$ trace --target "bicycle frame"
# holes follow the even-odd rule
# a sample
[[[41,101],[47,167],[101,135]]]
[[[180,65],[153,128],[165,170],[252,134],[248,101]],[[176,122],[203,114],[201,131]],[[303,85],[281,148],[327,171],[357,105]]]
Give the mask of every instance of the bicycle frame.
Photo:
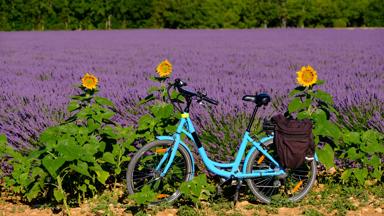
[[[160,176],[165,176],[169,169],[174,159],[179,145],[183,145],[187,150],[193,160],[191,152],[184,142],[181,139],[181,134],[185,134],[188,138],[194,142],[198,149],[198,152],[208,170],[217,175],[227,178],[239,179],[252,178],[263,176],[276,176],[285,174],[284,170],[280,165],[266,150],[262,148],[261,144],[273,138],[273,136],[264,137],[258,142],[254,141],[249,135],[249,131],[245,131],[241,144],[234,161],[229,163],[221,163],[213,161],[209,158],[197,135],[191,119],[189,117],[189,113],[183,113],[176,132],[173,136],[158,136],[157,139],[162,140],[171,140],[174,142],[173,147],[169,148],[160,161],[156,169],[159,170],[167,160],[169,154],[171,154]],[[255,150],[259,151],[273,163],[274,163],[276,168],[274,169],[255,170],[251,173],[247,173],[246,170],[247,165],[252,154]],[[241,161],[245,153],[248,143],[252,143],[253,145],[246,155],[242,169],[240,170]],[[228,169],[230,170],[223,170]]]

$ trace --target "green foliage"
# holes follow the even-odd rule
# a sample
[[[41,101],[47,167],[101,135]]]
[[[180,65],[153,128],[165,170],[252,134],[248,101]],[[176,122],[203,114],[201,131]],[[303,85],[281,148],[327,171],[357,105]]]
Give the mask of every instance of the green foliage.
[[[140,117],[136,133],[137,137],[143,139],[148,142],[154,140],[157,135],[162,135],[173,134],[176,130],[176,125],[181,117],[179,111],[175,110],[172,104],[167,101],[168,97],[167,87],[165,83],[168,77],[163,78],[155,77],[151,77],[151,80],[160,84],[160,86],[153,86],[148,89],[148,96],[141,100],[138,105],[145,109],[148,113]],[[182,101],[183,100],[182,96],[178,95],[175,90],[170,92],[172,100]]]
[[[293,97],[288,106],[288,111],[290,115],[295,116],[299,119],[308,119],[312,120],[313,124],[313,129],[314,139],[316,146],[320,141],[321,139],[326,137],[332,139],[335,144],[337,145],[339,141],[341,134],[339,127],[330,120],[331,113],[338,113],[333,107],[334,102],[331,95],[321,90],[317,90],[313,89],[314,86],[323,84],[325,82],[320,79],[317,83],[308,87],[303,87],[301,86],[297,87],[288,94]],[[320,162],[322,162],[327,168],[334,166],[334,153],[332,148],[328,143],[321,149],[317,149],[316,151],[319,157]]]
[[[198,176],[193,178],[192,180],[187,182],[183,182],[180,187],[180,191],[183,197],[190,200],[198,206],[199,202],[203,200],[208,200],[212,194],[215,190],[215,186],[206,181],[208,180],[207,179],[205,174],[202,174]]]
[[[322,148],[317,148],[316,151],[320,161],[327,169],[335,166],[334,162],[335,158],[345,161],[351,161],[341,174],[340,179],[345,183],[357,183],[360,185],[368,184],[369,180],[381,181],[384,171],[382,167],[381,159],[384,154],[383,134],[374,130],[356,131],[350,131],[346,129],[340,129],[339,126],[330,120],[331,115],[340,116],[333,106],[333,101],[331,95],[321,90],[314,90],[313,87],[317,85],[321,85],[324,81],[318,81],[314,86],[306,87],[298,87],[290,92],[290,96],[294,96],[288,106],[288,110],[291,115],[295,116],[299,119],[311,119],[314,125],[313,130],[314,138],[316,145],[327,137],[329,142],[325,142]]]
[[[384,26],[384,20],[383,15],[384,7],[381,0],[318,0],[314,1],[302,0],[273,0],[265,1],[243,0],[150,0],[105,0],[83,1],[55,0],[41,0],[19,1],[0,0],[0,30],[4,31],[15,30],[56,30],[63,29],[67,30],[137,28],[244,28],[267,27],[314,27],[318,26],[329,27],[339,27]]]
[[[360,132],[351,132],[347,131],[344,133],[342,145],[336,149],[340,159],[347,159],[352,160],[354,164],[354,168],[348,168],[344,170],[341,176],[341,180],[345,183],[349,182],[356,183],[361,184],[359,185],[369,184],[369,179],[373,179],[379,182],[381,181],[384,172],[382,164],[381,159],[384,155],[384,135],[376,131],[372,130]]]
[[[135,201],[136,204],[141,205],[147,205],[156,200],[156,193],[152,191],[149,185],[145,185],[140,192],[139,192],[129,195],[129,198],[134,201]]]
[[[115,113],[112,102],[105,98],[96,96],[97,90],[89,90],[81,87],[82,93],[73,97],[68,106],[68,110],[72,115],[63,124],[46,129],[40,136],[39,143],[39,148],[31,150],[25,156],[8,146],[0,139],[1,146],[0,157],[7,156],[11,158],[9,162],[14,167],[11,176],[5,177],[6,186],[18,194],[22,194],[29,202],[37,198],[43,198],[63,204],[68,209],[68,203],[75,204],[102,191],[111,181],[106,180],[114,180],[115,185],[121,174],[121,169],[130,159],[127,153],[136,149],[131,146],[136,137],[132,127],[123,128],[111,120]]]

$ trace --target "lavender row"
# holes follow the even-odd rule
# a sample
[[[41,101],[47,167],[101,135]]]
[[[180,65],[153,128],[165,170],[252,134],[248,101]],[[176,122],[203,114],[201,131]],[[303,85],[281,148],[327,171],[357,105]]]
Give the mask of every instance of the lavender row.
[[[117,119],[122,124],[132,124],[139,118],[129,112],[137,101],[146,94],[146,89],[153,84],[148,78],[152,75],[157,64],[166,58],[173,64],[174,69],[173,78],[178,77],[186,80],[191,88],[204,89],[210,97],[220,100],[220,105],[213,110],[217,115],[250,112],[252,106],[240,100],[243,95],[264,91],[272,95],[277,107],[270,106],[259,115],[269,115],[282,110],[287,102],[287,92],[295,86],[296,71],[302,66],[310,63],[317,71],[320,79],[326,80],[325,89],[333,95],[337,106],[341,110],[347,110],[351,107],[363,107],[360,112],[373,112],[368,124],[384,132],[383,104],[384,100],[384,29],[353,30],[315,29],[285,29],[257,30],[142,30],[63,32],[0,32],[0,133],[5,133],[16,147],[26,147],[44,128],[62,121],[68,114],[64,108],[75,91],[74,84],[79,83],[80,78],[87,72],[94,73],[100,80],[100,94],[109,98],[115,102],[119,111]],[[204,108],[195,106],[193,112],[203,114],[202,124],[210,124]]]

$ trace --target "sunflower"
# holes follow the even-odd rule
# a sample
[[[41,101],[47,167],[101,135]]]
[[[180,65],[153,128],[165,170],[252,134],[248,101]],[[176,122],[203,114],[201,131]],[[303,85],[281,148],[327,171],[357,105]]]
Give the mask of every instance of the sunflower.
[[[172,72],[172,65],[167,59],[163,61],[159,64],[158,65],[156,69],[156,71],[159,75],[161,77],[168,77]]]
[[[97,77],[94,76],[94,75],[87,73],[86,73],[82,79],[82,86],[83,86],[88,89],[96,89],[98,81]]]
[[[311,86],[317,82],[317,73],[309,64],[307,67],[303,66],[300,71],[296,72],[297,74],[297,83],[305,87]]]

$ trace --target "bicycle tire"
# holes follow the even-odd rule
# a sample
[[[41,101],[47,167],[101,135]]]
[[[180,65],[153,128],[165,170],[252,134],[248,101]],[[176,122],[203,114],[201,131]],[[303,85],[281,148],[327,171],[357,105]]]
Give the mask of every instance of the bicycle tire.
[[[147,162],[149,161],[142,161],[146,163],[144,164],[139,163],[148,156],[155,156],[155,159],[161,159],[160,154],[157,154],[156,148],[159,149],[172,149],[173,141],[167,141],[169,140],[161,141],[160,140],[149,143],[141,148],[133,157],[128,165],[126,176],[127,184],[127,190],[129,194],[133,194],[140,191],[140,188],[145,185],[150,185],[152,190],[156,193],[165,195],[167,196],[150,203],[152,205],[156,205],[165,202],[172,202],[178,198],[181,194],[178,188],[182,182],[191,180],[193,178],[192,167],[193,166],[191,157],[185,147],[181,145],[178,146],[178,150],[170,168],[167,173],[164,177],[160,177],[158,176],[161,171],[155,171],[156,167],[159,163],[155,161],[153,164]],[[177,164],[183,166],[179,169],[184,173],[182,173],[183,179],[177,178],[178,182],[172,181],[175,187],[173,190],[175,191],[169,191],[170,188],[168,186],[167,191],[163,188],[154,188],[152,183],[169,178],[175,179],[175,176],[171,176],[178,173],[173,172]],[[148,178],[152,178],[146,182],[146,176],[136,177],[141,173],[147,173]],[[142,180],[144,177],[144,181],[142,186],[139,184],[139,180]],[[140,171],[139,169],[141,164],[146,167]],[[153,153],[152,149],[155,149],[155,154],[151,155],[151,151]],[[158,177],[160,179],[153,181],[150,181]],[[169,158],[168,157],[163,165],[166,164]],[[163,184],[161,182],[157,184]]]
[[[317,171],[317,163],[314,159],[310,161],[306,161],[303,165],[296,169],[286,169],[287,176],[283,178],[276,176],[266,176],[246,179],[247,183],[252,193],[263,203],[270,203],[274,197],[287,199],[293,202],[300,201],[310,190],[315,183]],[[246,168],[247,173],[251,173],[256,168],[262,169],[269,168],[273,168],[272,163],[265,157],[261,160],[262,154],[256,149],[252,154]],[[275,152],[273,140],[268,140],[264,145],[273,158],[277,158],[276,150]],[[293,189],[289,186],[293,184],[294,185]]]

